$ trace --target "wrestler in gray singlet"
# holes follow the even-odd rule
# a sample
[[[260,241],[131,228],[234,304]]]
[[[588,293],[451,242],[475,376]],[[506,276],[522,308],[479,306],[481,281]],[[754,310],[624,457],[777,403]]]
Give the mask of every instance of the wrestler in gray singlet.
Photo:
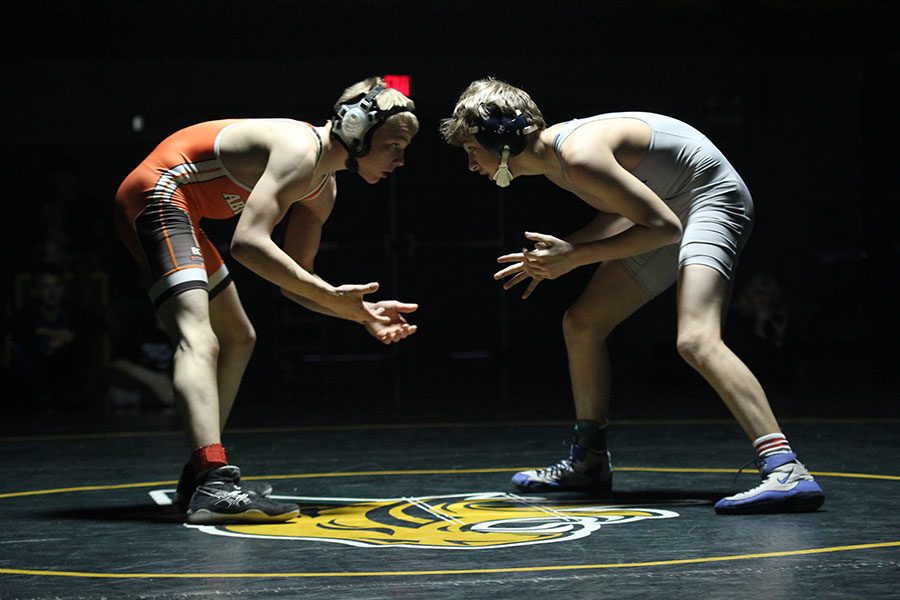
[[[660,294],[676,280],[678,269],[689,264],[701,264],[713,268],[731,281],[739,255],[752,229],[753,205],[749,190],[737,172],[715,145],[704,135],[689,125],[671,117],[645,112],[619,112],[603,114],[583,119],[575,119],[565,124],[553,142],[558,157],[564,140],[581,125],[603,119],[632,118],[645,122],[652,130],[651,142],[646,155],[632,173],[661,198],[679,218],[683,226],[683,236],[680,244],[666,246],[622,261],[643,287],[653,296]]]

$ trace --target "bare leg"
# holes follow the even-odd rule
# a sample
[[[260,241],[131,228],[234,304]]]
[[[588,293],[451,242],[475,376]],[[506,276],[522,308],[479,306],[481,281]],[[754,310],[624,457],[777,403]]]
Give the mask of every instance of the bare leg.
[[[702,265],[689,265],[680,270],[678,286],[678,352],[714,389],[735,417],[751,441],[767,434],[780,432],[780,428],[773,414],[766,396],[758,380],[749,369],[722,341],[721,331],[730,291],[730,284],[718,271]]]
[[[173,381],[176,403],[185,423],[190,444],[192,449],[220,442],[219,398],[216,374],[219,351],[219,344],[210,324],[208,295],[206,290],[192,289],[176,295],[166,301],[158,310],[158,315],[175,348]]]
[[[602,264],[597,270],[578,300],[566,312],[563,322],[563,328],[569,363],[569,369],[577,419],[595,421],[602,424],[608,421],[611,378],[611,371],[606,340],[614,328],[652,298],[619,261],[610,261]]]
[[[211,325],[219,341],[220,347],[217,365],[217,385],[219,392],[219,416],[220,430],[224,430],[226,422],[234,403],[241,382],[254,348],[256,339],[255,332],[240,302],[235,285],[231,283],[209,303]]]

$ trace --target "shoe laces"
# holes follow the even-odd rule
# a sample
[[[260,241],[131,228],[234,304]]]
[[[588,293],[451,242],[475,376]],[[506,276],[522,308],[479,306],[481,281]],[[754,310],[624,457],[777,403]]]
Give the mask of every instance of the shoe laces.
[[[760,472],[760,478],[763,479],[762,474],[760,470],[763,464],[763,459],[756,457],[741,466],[736,474],[733,478],[733,482],[731,483],[736,483],[738,478],[749,465],[755,465],[756,469]]]
[[[558,479],[563,475],[573,472],[574,468],[573,461],[568,457],[562,459],[554,464],[539,470],[538,473],[541,477],[548,479]]]

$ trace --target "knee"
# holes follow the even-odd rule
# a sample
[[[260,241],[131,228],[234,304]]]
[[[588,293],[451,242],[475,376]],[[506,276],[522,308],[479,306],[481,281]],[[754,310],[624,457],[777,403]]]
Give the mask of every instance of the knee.
[[[238,343],[240,349],[247,354],[252,354],[257,341],[257,335],[254,327],[249,323],[247,323],[246,327],[241,330]]]
[[[183,356],[191,356],[196,360],[200,360],[215,365],[217,362],[220,350],[220,344],[218,339],[212,329],[202,329],[204,330],[184,331],[182,337],[177,346],[176,354]]]
[[[575,304],[565,312],[562,325],[565,340],[568,347],[586,343],[597,343],[605,340],[610,331],[601,315],[592,314]]]
[[[234,353],[247,356],[251,355],[256,345],[257,337],[254,327],[248,321],[246,323],[229,331],[227,337],[221,341],[224,348],[226,345],[228,353]]]
[[[677,341],[677,350],[680,355],[687,363],[696,368],[702,367],[710,362],[710,358],[721,340],[716,336],[709,334],[701,329],[688,329],[683,331],[679,331]]]

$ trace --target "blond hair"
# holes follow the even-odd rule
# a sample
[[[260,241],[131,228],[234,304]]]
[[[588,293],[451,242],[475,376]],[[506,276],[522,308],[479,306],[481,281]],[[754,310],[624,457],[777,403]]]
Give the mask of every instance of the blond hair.
[[[387,88],[375,97],[376,104],[380,110],[389,110],[396,107],[402,107],[408,110],[390,116],[384,123],[402,123],[414,130],[418,130],[419,124],[417,117],[413,113],[415,106],[414,102],[402,93],[395,89],[387,87],[386,83],[383,78],[375,76],[358,82],[346,88],[337,100],[336,106],[355,100],[364,95],[376,87],[382,87]]]
[[[479,120],[497,114],[513,116],[519,111],[524,114],[529,124],[537,126],[539,131],[546,128],[546,123],[540,110],[527,92],[508,83],[491,77],[487,77],[472,82],[463,92],[456,103],[451,117],[441,120],[440,133],[449,144],[457,146],[462,145],[462,140],[469,132],[469,128]]]

